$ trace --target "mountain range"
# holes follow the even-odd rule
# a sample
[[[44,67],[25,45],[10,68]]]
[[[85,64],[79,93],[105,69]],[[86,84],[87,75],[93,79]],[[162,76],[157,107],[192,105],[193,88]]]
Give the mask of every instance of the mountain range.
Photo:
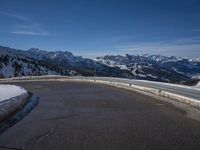
[[[47,51],[34,48],[27,50],[23,50],[0,46],[0,77],[3,78],[8,77],[25,76],[48,75],[66,75],[70,76],[74,75],[93,76],[102,76],[115,77],[130,78],[134,78],[157,81],[177,83],[181,83],[183,84],[196,82],[200,76],[200,59],[191,59],[180,57],[173,56],[151,55],[146,54],[138,55],[132,55],[126,54],[125,56],[117,55],[109,55],[98,57],[94,60],[92,59],[84,58],[80,56],[74,56],[71,52],[67,51]],[[137,76],[131,73],[130,69],[137,67],[138,72]]]
[[[125,56],[117,55],[108,55],[101,57],[97,57],[96,59],[97,61],[112,67],[118,67],[122,69],[127,69],[129,70],[136,65],[139,71],[139,75],[138,73],[139,78],[150,80],[168,82],[185,82],[193,80],[198,80],[200,76],[200,59],[191,59],[180,57],[172,56],[152,55],[146,54],[136,55],[132,55],[126,54]]]
[[[131,73],[127,70],[123,70],[119,68],[111,67],[91,59],[83,58],[80,56],[74,56],[71,52],[65,51],[48,51],[32,48],[28,50],[23,50],[15,49],[7,47],[0,46],[0,76],[3,77],[14,77],[18,76],[39,75],[48,75],[52,74],[57,75],[72,75],[95,76],[99,76],[122,77],[128,77]]]

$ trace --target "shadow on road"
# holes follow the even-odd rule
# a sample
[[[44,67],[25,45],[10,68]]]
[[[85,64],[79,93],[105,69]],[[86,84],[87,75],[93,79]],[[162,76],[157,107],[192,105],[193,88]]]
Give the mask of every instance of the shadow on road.
[[[32,95],[28,101],[25,105],[25,106],[20,109],[7,119],[5,120],[1,123],[0,124],[0,135],[9,128],[13,126],[15,124],[21,120],[30,112],[36,107],[39,102],[39,97]]]

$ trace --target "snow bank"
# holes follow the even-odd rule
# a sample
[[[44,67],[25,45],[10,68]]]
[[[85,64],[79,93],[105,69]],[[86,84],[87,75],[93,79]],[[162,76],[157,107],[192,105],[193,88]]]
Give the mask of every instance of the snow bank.
[[[1,85],[0,83],[0,102],[5,101],[3,100],[11,99],[11,98],[19,96],[27,93],[28,92],[24,89],[20,87],[13,85]]]
[[[13,114],[15,112],[21,108],[27,101],[30,95],[31,94],[24,89],[20,87],[13,85],[6,85],[0,84],[0,122],[2,121]]]
[[[200,88],[200,82],[195,86],[198,88]]]

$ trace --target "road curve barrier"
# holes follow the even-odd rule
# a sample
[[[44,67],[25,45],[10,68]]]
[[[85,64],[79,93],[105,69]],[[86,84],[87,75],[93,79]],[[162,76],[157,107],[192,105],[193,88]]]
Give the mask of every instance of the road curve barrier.
[[[0,122],[1,122],[10,116],[18,110],[22,108],[26,103],[27,102],[31,95],[31,93],[27,92],[23,94],[9,99],[5,100],[1,102],[0,103]]]
[[[142,91],[148,93],[164,97],[169,98],[172,100],[186,104],[195,108],[196,108],[200,109],[200,89],[196,88],[194,88],[182,85],[173,84],[169,84],[160,82],[144,81],[137,80],[133,80],[122,78],[102,77],[95,77],[71,76],[51,76],[47,75],[49,76],[29,77],[17,78],[1,79],[0,82],[13,82],[17,81],[18,82],[39,81],[79,81],[84,82],[84,81],[88,82],[92,82],[104,84],[127,89],[130,90]]]

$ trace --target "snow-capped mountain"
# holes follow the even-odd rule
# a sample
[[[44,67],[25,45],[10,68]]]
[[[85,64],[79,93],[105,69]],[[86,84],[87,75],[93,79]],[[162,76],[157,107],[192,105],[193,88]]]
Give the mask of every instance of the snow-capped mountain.
[[[46,75],[51,75],[70,74],[71,69],[69,72],[65,72],[57,66],[53,64],[44,62],[39,60],[37,60],[27,56],[25,51],[23,51],[6,47],[4,47],[0,46],[0,78],[7,77],[26,76]]]
[[[74,56],[71,52],[65,51],[48,51],[32,48],[26,51],[24,50],[20,50],[7,47],[0,46],[0,56],[2,56],[2,59],[0,59],[0,64],[2,64],[0,68],[0,72],[2,75],[2,77],[24,76],[31,75],[47,75],[51,74],[72,75],[77,75],[94,76],[92,75],[103,76],[124,77],[128,77],[130,73],[130,72],[126,70],[122,70],[118,68],[113,68],[90,59],[84,58],[80,56]],[[4,60],[4,59],[5,57],[9,59],[7,64]],[[16,68],[19,64],[20,66],[20,70],[16,69]],[[30,70],[30,66],[32,69],[34,70]]]
[[[47,65],[39,63],[39,62],[32,60],[20,55],[14,56],[16,55],[1,54],[0,57],[0,76],[1,78],[6,77],[26,76],[46,75],[51,75],[49,74],[55,75],[60,74],[59,70],[55,68],[52,68],[52,66]]]
[[[176,82],[187,81],[196,77],[200,76],[200,59],[189,59],[181,57],[172,56],[152,55],[145,54],[141,55],[128,55],[128,54],[124,56],[119,55],[113,56],[115,55],[107,55],[103,57],[97,57],[96,60],[101,63],[110,66],[114,67],[118,67],[122,69],[129,69],[133,67],[135,65],[137,65],[139,69],[139,78],[151,80],[165,81],[168,82]]]
[[[81,57],[83,56],[74,56],[71,52],[67,51],[47,51],[43,50],[35,49],[32,48],[27,51],[23,51],[23,54],[30,58],[31,58],[48,63],[51,63],[58,66],[63,70],[67,70],[70,69],[76,71],[78,75],[94,76],[92,75],[103,76],[122,77],[128,77],[130,74],[130,72],[126,70],[122,70],[118,68],[114,68],[95,61],[91,59],[83,58]]]
[[[31,58],[42,61],[50,61],[63,66],[80,67],[82,64],[85,68],[86,64],[89,67],[93,67],[94,63],[94,61],[89,59],[82,58],[81,56],[74,56],[71,52],[67,51],[53,51],[47,52],[49,51],[41,50],[32,48],[27,51],[25,51],[22,53],[30,58]]]
[[[0,77],[7,77],[35,75],[72,75],[95,76],[122,77],[127,78],[132,78],[136,77],[129,71],[135,66],[137,66],[139,73],[137,78],[141,79],[158,81],[179,83],[190,82],[195,78],[199,80],[200,74],[200,59],[189,59],[181,57],[170,56],[168,57],[160,55],[128,55],[123,56],[119,55],[114,56],[112,55],[107,55],[103,57],[97,57],[95,60],[84,58],[80,56],[74,56],[71,52],[67,51],[48,51],[32,48],[28,50],[23,50],[15,49],[7,47],[0,46]]]

